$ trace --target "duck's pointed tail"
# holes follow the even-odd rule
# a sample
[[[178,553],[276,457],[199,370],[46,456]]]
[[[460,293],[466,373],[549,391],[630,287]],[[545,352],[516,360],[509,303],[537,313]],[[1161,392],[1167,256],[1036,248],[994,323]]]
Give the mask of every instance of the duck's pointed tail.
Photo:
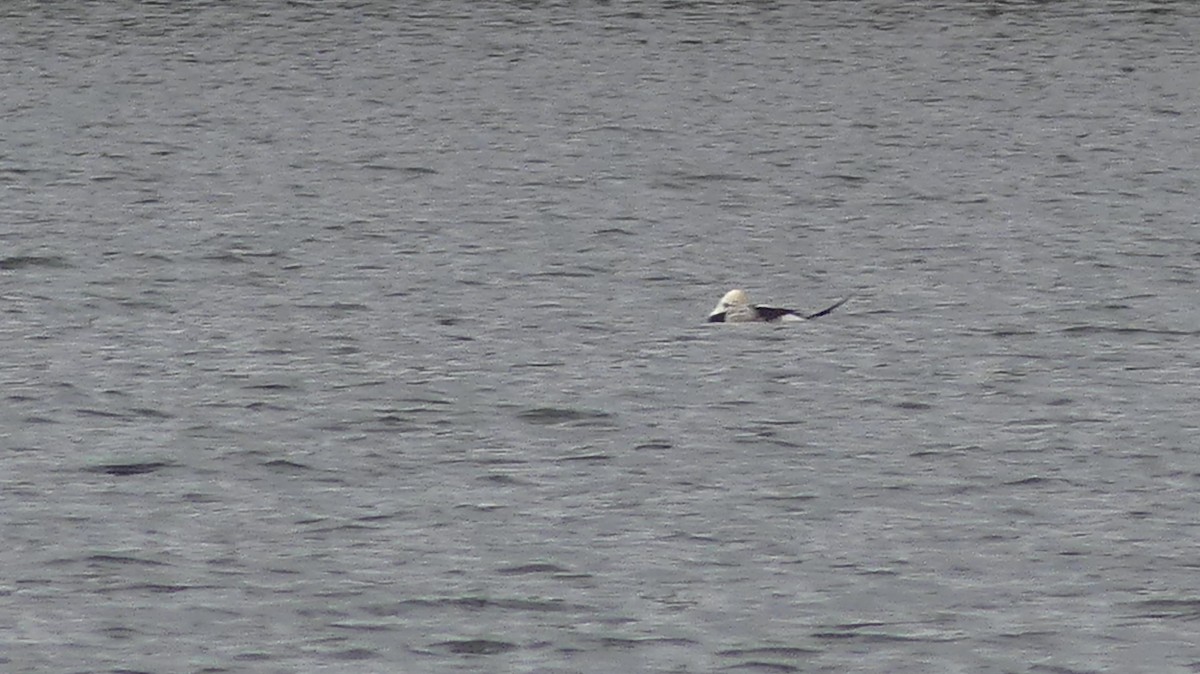
[[[809,319],[817,318],[826,315],[830,313],[845,303],[851,297],[847,296],[834,304],[820,311],[804,316],[804,318]]]

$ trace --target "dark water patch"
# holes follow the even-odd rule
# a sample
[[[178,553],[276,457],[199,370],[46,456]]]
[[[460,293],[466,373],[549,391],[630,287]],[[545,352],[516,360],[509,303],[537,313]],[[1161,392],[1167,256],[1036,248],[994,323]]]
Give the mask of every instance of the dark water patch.
[[[492,474],[478,478],[479,481],[494,485],[511,486],[527,486],[536,484],[528,480],[520,479],[508,474]]]
[[[225,253],[220,253],[203,256],[200,259],[207,261],[227,263],[245,263],[246,259],[242,256],[232,253],[227,252]]]
[[[500,654],[516,650],[519,646],[511,642],[483,639],[473,639],[469,640],[454,640],[436,643],[431,645],[435,649],[444,650],[454,654],[475,655],[491,655]]]
[[[453,400],[437,398],[414,397],[400,399],[400,402],[407,403],[414,403],[416,407],[405,408],[399,411],[409,412],[422,411],[429,411],[428,406],[450,406],[454,404]]]
[[[817,495],[813,494],[797,494],[793,495],[783,494],[774,494],[759,497],[759,500],[770,502],[777,502],[787,504],[797,504],[818,499]]]
[[[567,569],[552,563],[530,563],[527,564],[497,569],[497,573],[504,575],[554,574],[561,573],[569,573]]]
[[[736,409],[757,405],[759,404],[756,400],[742,399],[735,399],[731,400],[726,400],[718,402],[715,406],[719,408]]]
[[[276,473],[297,473],[314,470],[312,467],[301,463],[285,459],[276,459],[261,463],[262,466],[270,469]]]
[[[1047,478],[1039,476],[1031,476],[1025,478],[1003,482],[1003,486],[1035,486],[1058,482],[1064,482],[1063,480],[1055,478]]]
[[[962,455],[968,452],[981,449],[976,445],[960,446],[962,445],[949,445],[951,446],[931,447],[925,448],[911,452],[908,456],[916,458],[939,457]]]
[[[851,640],[865,643],[936,642],[940,643],[964,640],[966,636],[960,632],[943,630],[924,630],[906,633],[896,631],[898,626],[880,622],[865,622],[834,625],[831,629],[814,633],[812,637],[829,640]],[[893,629],[877,629],[889,627]]]
[[[1078,669],[1057,665],[1036,664],[1028,671],[1033,672],[1044,672],[1048,674],[1098,674],[1099,672],[1108,671],[1107,668],[1103,669]]]
[[[139,416],[154,419],[171,419],[174,415],[152,408],[140,408],[133,408],[129,411]]]
[[[126,299],[124,300],[117,300],[117,305],[123,308],[130,309],[144,309],[159,310],[173,313],[171,305],[165,302],[158,302],[150,300],[140,299]]]
[[[863,630],[874,629],[887,626],[889,623],[879,622],[863,622],[859,623],[842,623],[825,626],[825,630],[814,633],[812,636],[823,639],[851,639],[860,637]]]
[[[900,572],[896,570],[887,568],[860,568],[857,572],[858,575],[873,576],[899,576]]]
[[[1200,598],[1187,598],[1185,599],[1157,599],[1130,603],[1129,606],[1135,610],[1133,618],[1166,619],[1190,621],[1200,621]]]
[[[85,469],[88,472],[118,476],[131,476],[151,473],[166,468],[172,467],[176,465],[168,462],[141,462],[137,463],[103,464]]]
[[[114,594],[124,592],[147,592],[153,594],[176,594],[192,590],[198,590],[213,589],[212,585],[193,585],[173,584],[151,583],[140,583],[136,584],[125,585],[103,588],[96,590],[97,593],[106,594]]]
[[[852,184],[859,184],[867,181],[868,180],[865,176],[846,174],[824,174],[826,175],[816,176],[821,179],[835,180]]]
[[[300,309],[312,309],[345,312],[365,311],[370,309],[367,305],[360,303],[338,302],[332,302],[325,304],[300,304],[295,306]]]
[[[563,424],[582,425],[594,425],[606,422],[613,417],[610,413],[599,411],[570,408],[544,407],[538,407],[525,410],[516,414],[516,418],[527,423],[546,426]]]
[[[370,649],[360,648],[347,649],[347,650],[330,653],[328,657],[335,660],[346,661],[359,661],[379,658],[379,652]]]
[[[1200,336],[1200,331],[1186,331],[1166,329],[1122,326],[1110,326],[1082,325],[1064,328],[1059,331],[1063,334],[1078,335],[1104,335],[1108,334],[1127,335],[1143,334],[1148,335],[1192,337]]]
[[[250,264],[256,259],[284,258],[283,252],[276,250],[260,250],[262,251],[237,249],[210,254],[198,257],[201,261],[216,262],[228,264]],[[268,278],[264,274],[261,278]]]
[[[761,182],[762,178],[752,175],[747,175],[728,173],[712,172],[714,173],[683,174],[678,175],[679,178],[690,182],[737,182],[752,183]]]
[[[951,203],[965,205],[990,203],[991,197],[984,195],[975,195],[973,196],[955,197],[948,200]]]
[[[528,278],[590,278],[596,276],[596,272],[580,269],[558,269],[554,270],[537,272],[527,275]],[[548,306],[558,306],[557,304],[553,304]]]
[[[329,526],[313,526],[305,530],[305,537],[309,540],[326,540],[325,534],[343,534],[348,531],[381,531],[382,527],[353,522],[337,524]],[[329,518],[319,517],[295,520],[295,525],[304,526],[325,522]]]
[[[171,256],[165,253],[144,251],[139,251],[132,253],[132,257],[156,262],[171,263],[175,260]],[[174,281],[179,280],[175,278],[171,278],[167,280]]]
[[[915,401],[900,401],[892,406],[898,409],[921,411],[932,409],[933,405],[926,403]]]
[[[404,174],[410,177],[418,177],[430,175],[435,175],[439,172],[433,168],[418,166],[403,166],[381,163],[368,163],[360,165],[363,169],[375,171],[394,172]]]
[[[469,605],[464,605],[463,607],[477,610],[495,608],[507,611],[513,610],[544,613],[549,612],[559,612],[576,609],[580,607],[558,600],[541,600],[507,599],[494,600],[490,599],[483,599],[480,603]]]
[[[559,367],[565,365],[565,361],[534,361],[530,362],[512,364],[511,369],[532,368],[546,368]]]
[[[271,653],[259,651],[248,651],[246,652],[238,653],[233,655],[232,658],[237,661],[254,662],[267,662],[276,658]]]
[[[793,672],[800,671],[800,667],[783,663],[778,663],[752,660],[750,661],[733,664],[723,667],[721,671],[742,671],[765,672]]]
[[[370,606],[365,609],[370,614],[378,617],[407,615],[415,610],[428,609],[453,609],[473,612],[494,611],[521,611],[539,613],[554,613],[581,609],[581,607],[561,600],[545,600],[510,598],[499,599],[476,596],[464,596],[427,599],[410,599],[400,601],[394,604]]]
[[[491,454],[479,454],[470,456],[466,462],[478,465],[522,465],[529,462],[527,459],[507,453],[496,452]]]
[[[995,635],[999,639],[1005,639],[1026,641],[1027,640],[1042,640],[1049,639],[1060,636],[1060,632],[1047,630],[1029,630],[1017,632],[1002,632]]]
[[[796,658],[820,653],[820,650],[800,647],[791,647],[770,646],[766,647],[735,649],[730,649],[717,652],[717,655],[729,657],[773,657]]]
[[[495,504],[483,503],[485,504],[468,503],[470,504],[460,504],[453,507],[457,510],[468,510],[476,512],[487,513],[494,512],[506,509],[506,506]]]
[[[719,537],[712,535],[699,534],[682,531],[677,531],[662,537],[663,541],[681,541],[691,543],[717,543],[721,542]],[[720,565],[715,563],[713,565]]]
[[[366,515],[356,518],[356,521],[370,523],[387,521],[407,516],[411,514],[408,510],[403,512],[385,513]]]
[[[784,427],[805,425],[805,421],[801,419],[756,419],[751,421],[751,424],[767,426],[780,426]]]
[[[79,408],[74,411],[81,415],[85,416],[100,417],[116,419],[128,419],[129,415],[122,413],[105,410],[101,410],[86,408]]]
[[[755,431],[743,428],[738,430],[742,431],[746,434],[735,438],[734,442],[738,444],[754,445],[762,443],[767,443],[774,446],[790,449],[800,449],[804,446],[801,443],[780,438],[777,434],[771,431]]]
[[[30,268],[39,268],[62,269],[71,267],[66,258],[59,256],[12,256],[8,257],[0,258],[0,270],[16,270]]]
[[[1035,417],[1027,419],[1018,419],[1006,422],[1002,425],[1009,428],[1035,431],[1043,429],[1062,426],[1070,424],[1099,423],[1108,423],[1110,419],[1086,417],[1067,417],[1059,418]]]
[[[295,387],[290,385],[278,383],[265,383],[263,384],[250,384],[242,386],[242,390],[280,391],[291,390]]]
[[[292,406],[282,405],[260,401],[248,403],[243,408],[252,411],[286,411],[294,408]],[[208,407],[228,407],[228,405],[213,405],[201,405]]]
[[[128,640],[141,636],[146,633],[139,630],[123,626],[115,626],[98,630],[99,633],[110,639],[121,641]]]
[[[365,430],[369,432],[409,432],[419,430],[423,427],[402,416],[394,414],[383,414],[371,420],[370,420]]]
[[[154,566],[165,566],[168,564],[154,560],[122,555],[98,554],[87,557],[84,561],[90,565],[131,565]]]

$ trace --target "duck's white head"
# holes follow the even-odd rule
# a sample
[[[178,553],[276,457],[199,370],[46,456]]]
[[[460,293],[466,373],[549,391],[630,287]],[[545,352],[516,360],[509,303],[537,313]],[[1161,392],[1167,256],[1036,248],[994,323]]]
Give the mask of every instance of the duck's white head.
[[[739,289],[733,289],[725,294],[710,314],[710,318],[719,314],[725,313],[732,308],[744,307],[749,305],[749,301],[745,292]]]

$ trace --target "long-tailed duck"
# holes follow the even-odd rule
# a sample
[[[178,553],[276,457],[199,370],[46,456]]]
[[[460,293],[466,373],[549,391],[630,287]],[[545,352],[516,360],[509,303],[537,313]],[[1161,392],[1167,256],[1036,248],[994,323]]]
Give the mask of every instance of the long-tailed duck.
[[[747,294],[737,288],[725,294],[707,318],[707,322],[760,322],[793,321],[816,318],[828,314],[847,301],[847,297],[820,311],[805,315],[789,309],[750,304]]]

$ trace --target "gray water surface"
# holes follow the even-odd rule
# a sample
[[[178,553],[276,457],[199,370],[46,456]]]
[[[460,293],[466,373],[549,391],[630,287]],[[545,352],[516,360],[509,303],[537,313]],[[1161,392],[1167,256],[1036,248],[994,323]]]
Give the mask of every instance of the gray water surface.
[[[0,500],[0,670],[14,672],[1200,672],[1200,282],[1200,5],[1191,2],[909,3],[878,1],[774,3],[7,3],[0,11]],[[807,312],[851,296],[833,315],[797,325],[705,325],[707,311],[731,287]]]

